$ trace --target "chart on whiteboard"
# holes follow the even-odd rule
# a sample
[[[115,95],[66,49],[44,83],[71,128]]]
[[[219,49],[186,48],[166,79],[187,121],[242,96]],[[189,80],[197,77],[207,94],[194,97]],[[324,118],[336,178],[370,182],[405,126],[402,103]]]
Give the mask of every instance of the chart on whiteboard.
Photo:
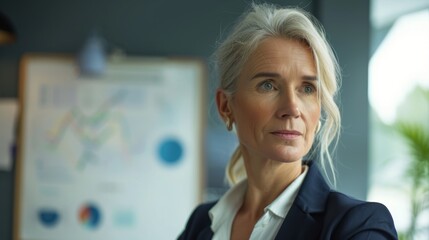
[[[181,121],[181,113],[176,107],[178,101],[186,101],[186,97],[177,98],[172,102],[162,95],[168,94],[171,99],[172,92],[152,86],[125,84],[96,84],[90,82],[86,84],[49,84],[41,85],[39,89],[38,114],[43,121],[35,121],[33,130],[32,152],[36,154],[37,172],[39,179],[66,181],[72,180],[82,174],[89,173],[93,176],[108,174],[139,174],[135,171],[145,164],[144,161],[151,161],[157,159],[165,164],[178,164],[183,153],[184,144],[178,133],[170,132],[166,126],[171,125],[171,118],[176,122]],[[167,153],[163,153],[161,149],[167,149]],[[158,134],[164,131],[164,137]],[[158,142],[152,142],[158,138]]]
[[[28,74],[22,87],[24,94],[23,102],[22,141],[19,145],[22,169],[21,175],[20,239],[35,240],[62,239],[66,240],[165,239],[173,239],[183,227],[190,212],[198,202],[201,195],[202,105],[202,69],[198,62],[181,62],[133,60],[110,63],[103,76],[81,76],[75,70],[73,61],[57,59],[35,59],[27,65]],[[171,198],[178,204],[170,205]]]

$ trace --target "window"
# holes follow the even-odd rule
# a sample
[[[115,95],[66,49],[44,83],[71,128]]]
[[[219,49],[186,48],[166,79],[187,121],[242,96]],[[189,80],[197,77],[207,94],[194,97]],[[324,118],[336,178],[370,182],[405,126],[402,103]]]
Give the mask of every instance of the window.
[[[370,183],[369,200],[381,202],[387,205],[393,216],[398,232],[405,232],[411,224],[411,200],[412,182],[408,170],[413,160],[409,146],[396,128],[398,122],[404,122],[420,126],[427,135],[429,131],[429,8],[421,11],[415,12],[401,16],[394,23],[381,43],[372,56],[369,67],[369,100],[372,111],[370,121],[371,130],[370,135],[371,176]],[[427,203],[426,210],[422,211],[417,221],[417,233],[414,239],[426,239],[429,234],[429,191],[426,196]]]

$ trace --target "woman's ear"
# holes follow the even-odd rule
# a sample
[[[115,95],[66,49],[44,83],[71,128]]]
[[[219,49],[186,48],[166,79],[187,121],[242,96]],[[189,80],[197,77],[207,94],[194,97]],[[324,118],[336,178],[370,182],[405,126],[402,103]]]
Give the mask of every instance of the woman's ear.
[[[226,119],[229,119],[230,121],[234,120],[232,119],[232,111],[230,107],[230,97],[226,94],[224,90],[220,89],[217,89],[216,94],[216,101],[218,112],[223,120],[226,121]]]

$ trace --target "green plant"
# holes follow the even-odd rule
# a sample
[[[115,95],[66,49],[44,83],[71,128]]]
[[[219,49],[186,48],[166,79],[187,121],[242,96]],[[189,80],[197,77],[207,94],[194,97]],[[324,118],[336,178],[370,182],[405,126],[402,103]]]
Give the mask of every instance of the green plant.
[[[422,125],[400,122],[395,125],[395,128],[405,140],[407,142],[412,158],[407,174],[411,181],[412,186],[411,187],[411,222],[407,232],[400,235],[400,239],[412,239],[418,231],[417,227],[417,223],[420,213],[429,208],[429,132]]]

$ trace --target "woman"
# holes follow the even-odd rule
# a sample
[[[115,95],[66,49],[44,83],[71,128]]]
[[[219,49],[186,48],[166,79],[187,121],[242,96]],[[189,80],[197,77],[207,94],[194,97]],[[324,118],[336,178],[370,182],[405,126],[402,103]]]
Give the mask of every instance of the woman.
[[[334,100],[338,84],[338,67],[335,57],[322,32],[307,13],[297,9],[278,9],[270,5],[253,5],[251,10],[243,17],[226,40],[221,44],[216,53],[217,63],[221,82],[216,94],[216,101],[219,113],[229,131],[235,129],[240,144],[232,157],[227,170],[228,179],[233,186],[218,202],[200,205],[193,213],[179,239],[366,239],[396,239],[397,235],[390,213],[383,205],[356,200],[330,189],[319,171],[319,166],[326,175],[328,166],[332,170],[332,160],[328,150],[329,144],[335,140],[340,126],[340,114]],[[303,160],[305,156],[310,156],[318,149],[318,163]]]

